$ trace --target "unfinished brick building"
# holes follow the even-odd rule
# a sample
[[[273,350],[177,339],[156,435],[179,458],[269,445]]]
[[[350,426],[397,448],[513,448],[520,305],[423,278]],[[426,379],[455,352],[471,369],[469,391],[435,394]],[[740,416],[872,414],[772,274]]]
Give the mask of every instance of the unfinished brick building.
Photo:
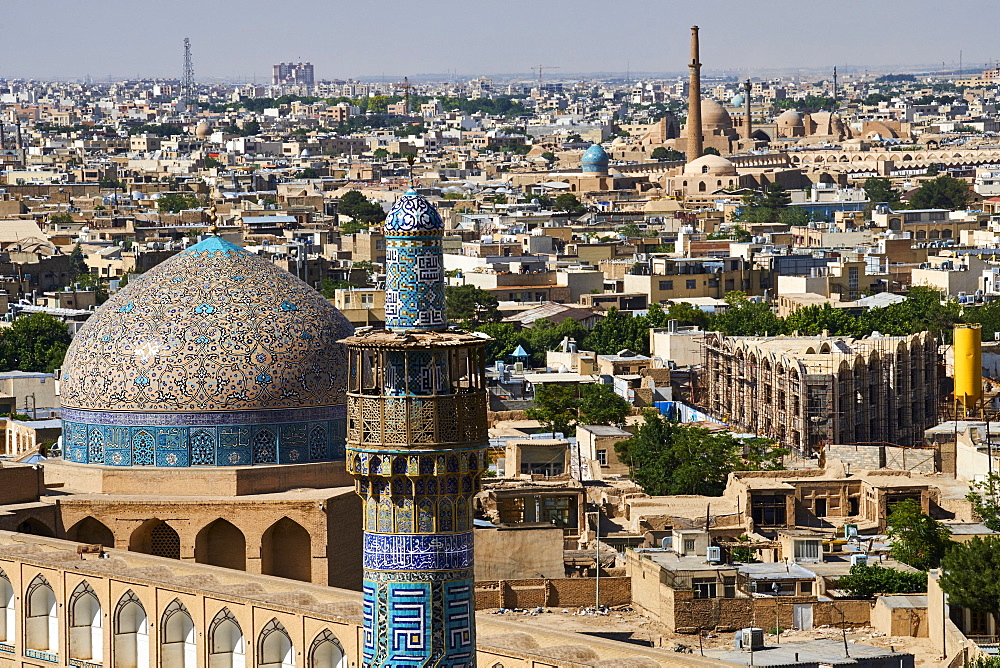
[[[752,432],[808,455],[819,452],[826,444],[883,443],[898,445],[922,444],[923,431],[935,424],[939,390],[937,344],[929,331],[907,336],[854,338],[846,337],[731,337],[716,333],[705,335],[705,368],[699,379],[699,400],[707,412],[735,428]]]

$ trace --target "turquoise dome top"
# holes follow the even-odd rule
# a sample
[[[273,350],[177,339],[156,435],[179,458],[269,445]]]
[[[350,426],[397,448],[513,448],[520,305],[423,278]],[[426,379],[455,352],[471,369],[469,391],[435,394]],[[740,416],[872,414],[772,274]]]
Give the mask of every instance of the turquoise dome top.
[[[598,144],[594,144],[585,151],[582,157],[582,171],[589,173],[606,173],[610,158],[609,154]]]
[[[410,189],[394,203],[386,218],[383,228],[385,234],[390,235],[394,232],[423,232],[444,230],[444,224],[440,215],[430,202],[416,192]]]
[[[745,96],[741,93],[736,93],[731,100],[731,105],[734,107],[741,107],[745,105],[746,101]]]
[[[61,400],[65,408],[91,411],[156,412],[246,411],[345,405],[346,371],[344,347],[336,342],[354,332],[350,323],[330,302],[305,283],[273,263],[213,235],[170,258],[134,280],[100,307],[73,339],[62,367]]]

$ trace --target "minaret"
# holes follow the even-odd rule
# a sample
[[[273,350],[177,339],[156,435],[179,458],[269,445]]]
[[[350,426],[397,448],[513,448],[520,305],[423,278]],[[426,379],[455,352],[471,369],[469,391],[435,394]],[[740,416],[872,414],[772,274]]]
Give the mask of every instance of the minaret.
[[[480,489],[488,442],[484,340],[449,328],[445,315],[442,218],[428,201],[411,190],[398,200],[388,214],[383,230],[386,240],[386,330],[362,332],[344,340],[348,350],[348,466],[364,505],[364,667],[437,666],[444,668],[470,668],[476,666],[472,498]]]
[[[746,134],[746,139],[751,139],[753,130],[752,127],[751,99],[752,84],[750,79],[748,78],[743,85],[745,100],[744,100],[746,123],[745,122]]]
[[[703,134],[701,110],[701,96],[700,73],[701,64],[699,60],[699,27],[694,25],[691,29],[691,61],[689,65],[690,74],[689,81],[689,101],[687,125],[687,149],[686,160],[690,162],[700,157],[703,152]]]
[[[836,111],[838,104],[838,75],[836,65],[833,69],[833,107],[832,111]]]

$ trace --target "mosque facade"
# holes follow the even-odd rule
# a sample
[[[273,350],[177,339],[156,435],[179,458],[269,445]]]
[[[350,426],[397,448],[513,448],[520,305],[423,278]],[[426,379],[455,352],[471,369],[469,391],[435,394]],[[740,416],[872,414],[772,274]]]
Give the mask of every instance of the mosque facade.
[[[476,665],[472,499],[480,489],[480,478],[486,466],[486,423],[485,345],[481,338],[449,329],[445,313],[442,238],[444,225],[436,209],[412,190],[395,203],[385,222],[386,252],[386,330],[362,332],[345,340],[348,352],[348,466],[363,502],[364,661],[367,667],[436,666],[459,668]]]

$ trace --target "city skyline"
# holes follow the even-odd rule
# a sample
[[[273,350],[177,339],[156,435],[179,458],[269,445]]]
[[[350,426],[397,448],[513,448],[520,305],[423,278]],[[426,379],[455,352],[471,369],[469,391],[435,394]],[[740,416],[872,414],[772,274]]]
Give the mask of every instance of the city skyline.
[[[696,8],[645,1],[631,4],[627,13],[610,22],[606,5],[589,0],[572,3],[557,0],[541,5],[518,0],[503,4],[502,11],[484,6],[471,7],[448,0],[429,0],[419,12],[398,0],[383,3],[376,16],[364,5],[325,5],[295,0],[280,5],[285,20],[275,16],[270,4],[257,0],[236,3],[199,3],[177,0],[168,11],[143,12],[118,0],[109,0],[101,12],[63,0],[46,3],[61,21],[39,22],[36,4],[8,6],[5,14],[11,24],[25,27],[7,34],[5,57],[0,63],[0,78],[69,79],[171,78],[180,76],[183,38],[191,37],[197,79],[268,82],[274,62],[308,60],[316,66],[316,79],[440,78],[527,74],[537,65],[549,66],[547,78],[599,73],[682,73],[686,64],[687,30],[693,24],[702,26],[705,73],[767,74],[779,71],[810,73],[828,68],[883,71],[942,67],[976,71],[995,60],[987,21],[935,23],[938,33],[918,40],[938,5],[925,0],[876,4],[847,0],[828,16],[802,16],[801,4],[782,0],[770,3],[764,12],[727,0],[704,1]],[[965,12],[986,17],[997,11],[994,4],[981,0],[959,3]]]

